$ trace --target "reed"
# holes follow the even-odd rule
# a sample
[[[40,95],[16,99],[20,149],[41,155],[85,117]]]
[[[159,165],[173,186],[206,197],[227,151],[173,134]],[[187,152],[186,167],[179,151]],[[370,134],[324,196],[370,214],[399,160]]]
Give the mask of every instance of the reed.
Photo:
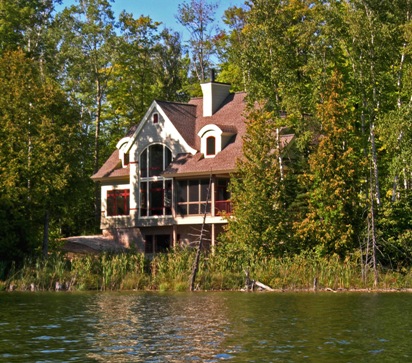
[[[191,272],[191,267],[193,263],[195,255],[195,250],[186,248],[184,249],[179,248],[171,250],[169,253],[156,254],[151,261],[150,265],[151,277],[151,289],[159,289],[163,291],[169,290],[180,291],[184,290],[184,287],[189,288],[189,280]]]
[[[55,290],[58,286],[68,290],[140,290],[187,291],[195,254],[194,249],[175,249],[168,253],[158,254],[149,260],[141,253],[104,253],[97,255],[88,255],[78,256],[70,260],[62,254],[51,254],[47,259],[39,258],[26,259],[19,270],[12,264],[7,278],[0,281],[0,290],[12,289],[21,290]],[[337,256],[323,257],[314,252],[276,258],[257,254],[240,254],[233,256],[224,253],[202,254],[195,286],[201,290],[238,290],[245,286],[245,270],[249,270],[250,278],[280,290],[307,290],[313,288],[315,278],[319,289],[348,289],[373,288],[373,273],[366,268],[366,279],[363,278],[359,257],[354,255],[342,260]],[[391,289],[410,288],[412,284],[412,269],[405,269],[401,271],[379,270],[380,279],[378,288]]]

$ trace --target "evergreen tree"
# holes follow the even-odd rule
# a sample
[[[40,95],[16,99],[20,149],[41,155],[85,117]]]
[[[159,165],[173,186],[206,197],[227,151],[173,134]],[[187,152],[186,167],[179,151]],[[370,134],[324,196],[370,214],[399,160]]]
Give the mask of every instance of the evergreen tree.
[[[290,226],[286,217],[286,209],[285,178],[282,173],[279,161],[280,151],[277,135],[279,131],[280,120],[267,111],[253,111],[248,115],[247,132],[243,147],[243,158],[239,160],[236,174],[232,177],[230,188],[233,207],[233,216],[229,217],[227,232],[223,240],[230,252],[241,251],[247,255],[257,253],[264,255],[273,254],[278,256],[293,248],[290,244],[291,240],[287,237]]]

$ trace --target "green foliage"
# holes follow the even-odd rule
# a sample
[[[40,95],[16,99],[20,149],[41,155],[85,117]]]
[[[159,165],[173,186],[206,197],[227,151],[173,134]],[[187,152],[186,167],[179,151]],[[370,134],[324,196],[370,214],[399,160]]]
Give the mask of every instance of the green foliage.
[[[318,118],[321,122],[321,129],[317,145],[309,158],[309,170],[302,178],[304,183],[308,186],[308,214],[298,227],[298,233],[302,234],[309,246],[320,245],[326,254],[338,253],[344,255],[346,251],[351,251],[360,244],[356,241],[360,231],[358,223],[362,215],[359,197],[361,190],[359,170],[361,170],[362,161],[356,134],[352,124],[351,114],[347,112],[346,102],[342,92],[342,84],[338,74],[334,74],[327,93],[324,98],[324,102],[318,108]]]
[[[54,8],[54,3],[60,0],[34,0],[30,1],[20,0],[9,1],[5,0],[0,0],[0,56],[4,52],[22,49],[36,59],[45,56],[45,49],[47,46],[47,28],[50,24],[51,19]]]
[[[123,12],[120,16],[120,26],[123,34],[117,38],[117,54],[115,63],[111,70],[112,76],[108,83],[107,96],[107,104],[104,108],[104,117],[112,122],[104,126],[107,139],[113,150],[119,138],[123,137],[127,130],[140,121],[154,99],[173,101],[187,101],[187,96],[183,90],[188,67],[182,55],[181,39],[178,33],[174,33],[167,29],[159,31],[160,23],[152,21],[150,17],[142,16],[135,20],[131,14]]]
[[[71,183],[76,181],[80,143],[78,125],[76,121],[77,114],[75,110],[67,101],[66,97],[56,83],[41,74],[38,63],[27,58],[22,51],[5,53],[0,59],[0,136],[3,141],[0,146],[0,188],[2,211],[0,215],[0,222],[4,228],[0,233],[5,235],[0,240],[0,248],[4,251],[1,258],[12,259],[20,257],[22,253],[33,252],[33,247],[38,245],[43,225],[45,210],[53,213],[56,218],[63,213],[61,208],[65,205],[65,198],[73,191]]]
[[[235,254],[251,249],[255,253],[282,255],[284,252],[293,249],[292,242],[288,235],[291,225],[286,218],[286,213],[288,206],[285,185],[287,180],[283,163],[280,152],[280,130],[279,123],[284,120],[276,119],[271,112],[256,111],[249,115],[249,120],[247,126],[247,135],[244,140],[243,151],[243,158],[239,161],[236,174],[232,178],[230,186],[233,209],[233,215],[228,220],[228,227],[223,243],[230,245]]]
[[[55,290],[57,285],[64,290],[131,290],[188,291],[190,273],[194,251],[189,249],[174,251],[169,255],[165,254],[155,256],[156,262],[146,260],[143,254],[127,253],[118,254],[106,253],[95,256],[78,256],[68,261],[66,256],[58,254],[51,255],[48,259],[26,259],[21,269],[16,270],[12,269],[6,280],[0,280],[0,290],[10,289],[21,290]],[[292,256],[274,257],[250,254],[248,258],[236,265],[230,262],[224,254],[202,255],[196,287],[201,290],[239,290],[245,288],[245,269],[249,271],[251,279],[259,281],[278,291],[293,290],[312,290],[316,278],[318,291],[329,289],[340,290],[372,288],[374,282],[372,273],[363,266],[357,254],[348,255],[344,260],[337,255],[321,256],[319,252],[306,252]],[[410,288],[412,283],[412,272],[409,267],[403,267],[397,271],[381,270],[381,283],[375,288],[391,289]],[[164,269],[163,262],[170,262],[169,270]]]

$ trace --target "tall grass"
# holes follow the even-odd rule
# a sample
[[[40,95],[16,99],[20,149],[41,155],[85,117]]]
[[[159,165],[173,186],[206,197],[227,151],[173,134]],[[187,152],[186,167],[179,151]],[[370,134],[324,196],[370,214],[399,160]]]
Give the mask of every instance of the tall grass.
[[[10,289],[25,290],[54,290],[60,288],[67,290],[158,290],[187,291],[189,287],[189,280],[196,251],[189,249],[177,249],[168,253],[155,255],[151,260],[138,253],[104,253],[97,255],[78,256],[70,260],[62,254],[53,254],[47,258],[27,259],[21,269],[11,268],[7,277],[0,280],[0,290]],[[250,255],[245,258],[216,253],[215,255],[205,253],[201,257],[196,287],[202,290],[238,290],[245,286],[245,270],[249,271],[250,277],[278,290],[307,290],[313,288],[315,278],[319,290],[329,288],[335,290],[373,288],[373,273],[367,274],[367,280],[363,281],[360,262],[356,255],[341,260],[338,256],[324,257],[309,253],[279,258],[255,255]],[[405,270],[401,272],[381,270],[380,275],[380,283],[378,288],[388,289],[407,288],[412,287],[412,270]]]

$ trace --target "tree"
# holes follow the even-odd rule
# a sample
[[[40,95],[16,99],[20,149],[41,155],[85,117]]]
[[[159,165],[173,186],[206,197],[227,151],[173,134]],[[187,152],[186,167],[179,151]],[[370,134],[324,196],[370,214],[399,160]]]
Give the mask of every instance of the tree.
[[[0,54],[5,51],[10,50],[16,50],[20,48],[29,53],[37,59],[41,58],[44,51],[44,47],[46,43],[45,35],[48,24],[50,26],[51,15],[54,9],[54,3],[61,3],[61,0],[35,0],[31,1],[17,0],[12,1],[4,0],[0,0],[0,12],[2,15],[0,19]]]
[[[164,29],[161,33],[157,56],[155,60],[155,66],[157,77],[157,88],[160,94],[157,96],[164,100],[177,101],[188,101],[189,95],[184,91],[184,87],[188,84],[189,59],[183,55],[183,48],[180,34],[169,29]]]
[[[187,67],[182,56],[182,49],[180,36],[165,29],[160,34],[158,28],[160,24],[152,21],[150,17],[142,16],[135,20],[131,14],[123,12],[120,17],[120,21],[122,33],[118,38],[118,44],[119,54],[113,67],[113,78],[108,82],[107,101],[104,116],[111,121],[105,126],[106,138],[115,141],[124,136],[127,130],[140,121],[154,99],[173,101],[187,101],[187,96],[182,90],[187,71]]]
[[[83,146],[84,160],[83,168],[86,174],[90,176],[100,168],[101,162],[111,153],[102,141],[103,129],[105,121],[103,109],[107,96],[108,84],[113,75],[113,66],[116,60],[117,54],[114,18],[110,3],[106,0],[79,0],[78,4],[72,6],[56,16],[55,23],[59,25],[56,29],[56,41],[58,48],[59,79],[73,102],[78,104],[81,111],[81,122],[85,137]],[[100,218],[100,193],[99,186],[95,185],[95,215],[96,227]],[[88,155],[93,155],[92,160]]]
[[[2,259],[11,260],[20,257],[25,253],[33,253],[39,242],[44,231],[45,252],[47,252],[48,232],[49,221],[57,222],[67,198],[73,191],[71,187],[76,175],[75,171],[79,165],[77,157],[80,151],[79,128],[77,122],[78,113],[68,102],[66,96],[54,82],[40,73],[38,63],[27,58],[22,51],[4,53],[0,60],[0,136],[3,140],[0,146],[0,190],[2,210],[0,224],[7,227],[1,230],[0,245]]]
[[[60,72],[63,85],[72,96],[72,100],[78,102],[82,112],[85,132],[94,132],[93,170],[96,172],[100,166],[100,140],[102,121],[102,110],[106,95],[108,83],[112,76],[112,66],[115,62],[116,56],[116,36],[114,30],[114,16],[108,0],[79,0],[79,4],[66,9],[56,17],[55,22],[60,24],[59,55]],[[93,121],[94,125],[89,124]]]
[[[226,10],[224,14],[224,23],[229,26],[230,32],[222,31],[216,39],[217,51],[219,55],[220,62],[220,72],[218,75],[218,81],[225,83],[230,83],[232,91],[247,91],[247,86],[248,68],[246,60],[243,54],[243,50],[246,46],[243,31],[245,27],[247,15],[247,12],[244,8],[233,7]]]
[[[271,113],[262,110],[251,112],[248,117],[247,132],[243,147],[243,159],[239,160],[236,173],[232,178],[230,185],[231,199],[233,206],[233,216],[229,217],[227,232],[223,239],[231,253],[252,254],[258,253],[264,255],[274,254],[279,256],[286,251],[292,249],[288,235],[288,222],[286,218],[286,211],[285,178],[282,174],[279,161],[280,149],[277,136],[279,125],[282,121]]]
[[[189,2],[184,2],[178,6],[178,13],[176,17],[179,23],[183,25],[189,32],[191,37],[189,41],[189,51],[192,59],[191,68],[198,81],[204,82],[213,62],[211,58],[215,51],[213,41],[212,41],[214,29],[212,25],[214,21],[214,17],[217,4],[209,3],[205,0],[192,0]]]
[[[321,122],[321,128],[317,144],[314,150],[309,156],[309,171],[302,176],[308,186],[308,193],[307,198],[309,203],[307,216],[300,224],[298,234],[306,236],[306,246],[317,246],[325,254],[330,255],[336,253],[343,257],[359,245],[358,237],[361,230],[362,209],[359,197],[361,188],[359,171],[362,161],[359,151],[359,138],[356,134],[350,109],[343,93],[342,77],[336,72],[332,76],[328,92],[324,97],[324,102],[319,104],[317,117]]]

